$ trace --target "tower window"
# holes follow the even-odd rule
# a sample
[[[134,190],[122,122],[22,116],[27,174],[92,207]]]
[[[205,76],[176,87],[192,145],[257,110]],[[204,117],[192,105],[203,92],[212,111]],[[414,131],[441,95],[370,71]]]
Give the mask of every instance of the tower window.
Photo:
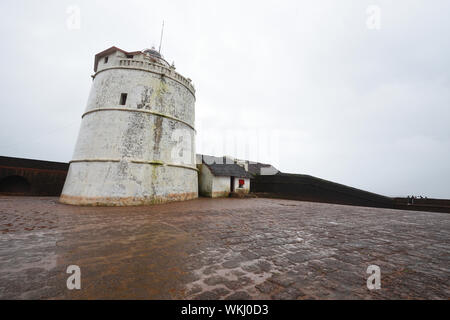
[[[122,93],[120,99],[120,105],[126,105],[127,95],[126,93]]]
[[[108,56],[104,58],[104,62],[105,64],[108,63],[109,57]]]

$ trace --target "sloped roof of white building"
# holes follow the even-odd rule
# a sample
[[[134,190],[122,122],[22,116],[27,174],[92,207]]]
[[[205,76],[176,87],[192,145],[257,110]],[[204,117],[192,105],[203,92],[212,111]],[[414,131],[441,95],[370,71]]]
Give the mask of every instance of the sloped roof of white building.
[[[202,164],[206,165],[214,176],[225,176],[241,178],[251,178],[252,176],[241,166],[236,164],[225,157],[217,157],[202,155]]]

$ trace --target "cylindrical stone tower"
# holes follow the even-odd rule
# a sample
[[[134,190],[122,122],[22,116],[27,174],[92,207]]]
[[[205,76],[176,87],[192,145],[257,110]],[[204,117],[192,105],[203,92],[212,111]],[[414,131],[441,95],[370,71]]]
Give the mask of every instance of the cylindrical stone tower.
[[[82,122],[74,154],[60,199],[62,203],[78,205],[138,205],[190,199],[198,197],[198,184],[195,160],[195,91],[190,79],[185,78],[176,72],[174,65],[170,66],[156,50],[152,49],[135,52],[127,52],[116,47],[112,47],[96,55],[92,87],[85,112],[82,117]]]

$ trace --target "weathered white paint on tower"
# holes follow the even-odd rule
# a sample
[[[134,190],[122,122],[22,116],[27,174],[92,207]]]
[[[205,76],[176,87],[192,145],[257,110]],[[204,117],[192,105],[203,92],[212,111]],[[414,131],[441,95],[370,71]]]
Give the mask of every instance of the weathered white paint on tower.
[[[96,55],[92,87],[82,122],[76,146],[60,201],[64,203],[78,205],[138,205],[190,199],[198,197],[198,174],[195,165],[195,91],[191,81],[178,74],[155,50],[145,50],[141,52],[129,52],[113,47]]]

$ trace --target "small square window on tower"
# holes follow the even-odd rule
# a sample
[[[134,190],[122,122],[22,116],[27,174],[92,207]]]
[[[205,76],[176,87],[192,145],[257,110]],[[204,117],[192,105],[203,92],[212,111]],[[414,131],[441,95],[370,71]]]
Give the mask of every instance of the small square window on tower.
[[[126,105],[127,97],[127,93],[122,93],[120,99],[120,105]]]
[[[108,63],[109,57],[108,56],[104,58],[104,62],[105,64]]]

